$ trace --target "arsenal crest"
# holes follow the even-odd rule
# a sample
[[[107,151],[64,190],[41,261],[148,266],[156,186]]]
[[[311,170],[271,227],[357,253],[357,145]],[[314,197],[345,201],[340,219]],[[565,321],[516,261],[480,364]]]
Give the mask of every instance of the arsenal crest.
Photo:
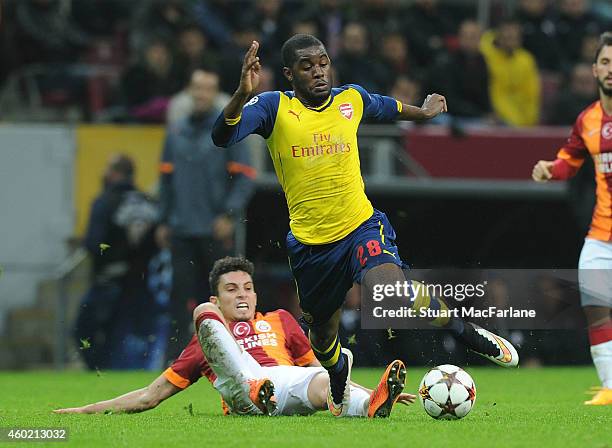
[[[352,118],[353,114],[353,108],[351,103],[344,103],[339,106],[340,113],[345,117],[345,118],[349,120]]]

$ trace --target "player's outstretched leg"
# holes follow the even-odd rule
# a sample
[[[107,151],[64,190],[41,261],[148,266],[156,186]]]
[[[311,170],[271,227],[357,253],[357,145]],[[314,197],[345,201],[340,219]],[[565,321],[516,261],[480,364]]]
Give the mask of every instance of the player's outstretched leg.
[[[485,329],[456,317],[437,317],[428,320],[431,325],[449,330],[454,337],[476,353],[503,367],[517,367],[519,360],[518,352],[509,341]],[[402,283],[408,280],[399,266],[389,263],[385,263],[370,269],[364,277],[363,286],[371,293],[374,289],[374,285],[393,285],[398,282]],[[428,294],[427,288],[413,288],[414,291],[419,291],[418,295],[412,298],[412,308],[416,310],[427,308],[435,311],[448,310],[448,307],[444,301]]]
[[[274,387],[270,379],[258,377],[254,370],[257,366],[254,360],[249,364],[249,355],[243,352],[228,330],[226,323],[220,311],[214,304],[206,303],[198,306],[194,312],[194,319],[201,348],[211,368],[217,377],[214,385],[231,409],[232,413],[241,414],[258,414],[271,415],[277,407],[274,398]]]
[[[328,407],[330,411],[334,416],[341,417],[346,415],[350,398],[350,380],[353,358],[350,350],[342,348],[339,341],[338,333],[341,311],[339,308],[326,323],[320,324],[310,325],[309,332],[309,338],[313,352],[320,363],[327,371],[329,376],[330,386],[328,392]]]
[[[429,319],[431,325],[449,330],[454,337],[461,342],[469,349],[498,365],[505,367],[517,367],[519,360],[518,352],[510,342],[500,336],[473,323],[467,322],[460,318],[456,317],[446,317],[442,318]],[[423,291],[415,298],[412,309],[418,310],[422,307],[437,310],[448,310],[448,306],[443,300],[428,294],[426,288],[419,288],[414,290]],[[413,280],[412,283],[419,283]]]
[[[373,418],[378,417],[385,418],[389,416],[393,406],[398,399],[405,386],[406,370],[404,363],[399,360],[394,360],[386,369],[378,385],[370,396],[367,416]]]
[[[466,322],[462,333],[455,337],[474,352],[502,367],[518,367],[519,357],[517,351],[511,343],[505,339],[473,323]]]
[[[342,348],[340,356],[343,357],[343,367],[332,375],[332,370],[327,370],[330,377],[330,385],[328,389],[327,402],[328,408],[333,415],[337,417],[342,417],[346,416],[348,411],[350,398],[350,381],[353,358],[352,352],[346,348]]]

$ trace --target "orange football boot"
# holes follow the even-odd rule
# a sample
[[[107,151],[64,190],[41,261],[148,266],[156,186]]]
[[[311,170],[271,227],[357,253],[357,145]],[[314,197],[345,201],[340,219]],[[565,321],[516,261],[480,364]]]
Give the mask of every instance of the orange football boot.
[[[393,406],[398,399],[404,388],[406,375],[406,368],[403,362],[399,360],[395,360],[388,366],[375,390],[371,393],[368,409],[368,417],[373,418],[378,417],[385,418],[389,416]]]

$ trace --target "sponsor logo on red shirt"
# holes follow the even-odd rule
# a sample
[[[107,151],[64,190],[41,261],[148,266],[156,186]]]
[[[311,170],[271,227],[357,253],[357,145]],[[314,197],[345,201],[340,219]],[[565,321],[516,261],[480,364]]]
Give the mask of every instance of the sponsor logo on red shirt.
[[[233,331],[234,335],[238,338],[242,338],[248,335],[251,331],[251,327],[249,323],[245,322],[239,322],[234,326]]]
[[[603,138],[607,140],[612,139],[612,122],[608,122],[602,126],[601,134]]]

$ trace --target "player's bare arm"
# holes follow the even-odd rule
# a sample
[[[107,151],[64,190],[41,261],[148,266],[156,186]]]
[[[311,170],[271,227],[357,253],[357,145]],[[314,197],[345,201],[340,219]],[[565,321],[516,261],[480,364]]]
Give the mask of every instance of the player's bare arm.
[[[168,398],[183,390],[168,381],[163,374],[157,378],[147,387],[129,392],[125,394],[112,399],[86,405],[81,407],[67,408],[52,411],[58,414],[89,414],[102,413],[108,411],[130,413],[136,413],[146,411],[155,407]]]
[[[260,75],[261,65],[257,54],[259,47],[259,43],[254,40],[250,47],[247,51],[245,55],[241,71],[241,77],[239,86],[231,98],[229,103],[224,109],[224,117],[228,120],[234,119],[239,117],[245,104],[247,103],[250,97],[260,83]]]
[[[435,93],[427,96],[423,104],[420,108],[418,107],[406,104],[402,104],[402,111],[398,116],[398,120],[411,121],[417,121],[428,120],[433,118],[440,114],[448,111],[446,100],[444,96]]]
[[[552,171],[554,163],[553,161],[549,161],[539,160],[534,167],[532,173],[532,177],[534,181],[541,182],[546,182],[552,178]]]

